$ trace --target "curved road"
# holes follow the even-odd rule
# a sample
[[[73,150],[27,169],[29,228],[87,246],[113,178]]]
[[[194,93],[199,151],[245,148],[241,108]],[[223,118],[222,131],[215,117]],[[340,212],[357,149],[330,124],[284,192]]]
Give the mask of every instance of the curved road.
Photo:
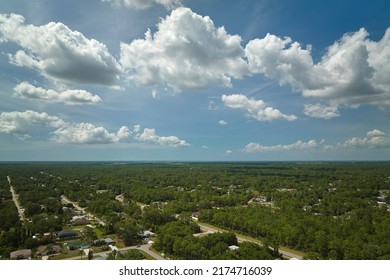
[[[283,250],[279,249],[279,251],[282,255],[284,257],[288,259],[302,259],[302,256]],[[198,223],[198,224],[203,232],[204,231],[212,233],[221,231],[223,230],[219,230],[206,225],[203,222],[202,224]],[[239,242],[251,242],[257,244],[262,245],[260,241],[256,242],[250,239],[245,239],[247,238],[237,236],[238,243]],[[272,249],[271,246],[270,248]]]

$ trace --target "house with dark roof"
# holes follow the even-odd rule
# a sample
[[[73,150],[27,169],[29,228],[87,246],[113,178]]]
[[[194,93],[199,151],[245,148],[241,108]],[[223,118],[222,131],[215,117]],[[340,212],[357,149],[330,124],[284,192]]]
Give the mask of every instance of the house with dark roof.
[[[63,230],[58,233],[58,237],[62,240],[65,240],[77,238],[78,236],[77,232],[73,230]]]
[[[80,219],[75,219],[71,221],[71,224],[74,226],[82,225],[86,225],[90,224],[90,221],[84,218],[78,218]]]
[[[80,241],[76,242],[70,243],[65,246],[67,246],[69,250],[84,249],[86,249],[90,247],[88,243],[89,242],[83,241]]]

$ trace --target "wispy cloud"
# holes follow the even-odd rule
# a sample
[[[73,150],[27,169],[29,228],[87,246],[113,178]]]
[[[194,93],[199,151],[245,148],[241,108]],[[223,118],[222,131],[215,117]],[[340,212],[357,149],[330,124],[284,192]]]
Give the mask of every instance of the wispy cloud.
[[[172,9],[177,7],[181,5],[181,0],[101,0],[104,2],[110,2],[112,5],[117,6],[122,6],[122,5],[128,8],[138,9],[143,10],[141,9],[146,9],[151,7],[154,5],[161,5],[165,7],[167,9]]]
[[[304,114],[310,117],[314,118],[329,119],[341,116],[336,105],[329,105],[329,106],[318,103],[315,104],[305,104],[304,107]]]
[[[333,145],[329,144],[325,144],[325,140],[323,139],[319,142],[315,140],[310,140],[306,142],[299,140],[294,143],[290,144],[281,144],[269,146],[265,146],[258,143],[252,142],[245,146],[242,151],[247,153],[266,152],[279,152],[283,151],[304,150],[312,150],[325,151],[344,151],[354,149],[374,149],[383,148],[389,150],[390,148],[390,135],[384,132],[377,129],[374,129],[366,133],[366,137],[352,137],[341,143],[338,143]]]

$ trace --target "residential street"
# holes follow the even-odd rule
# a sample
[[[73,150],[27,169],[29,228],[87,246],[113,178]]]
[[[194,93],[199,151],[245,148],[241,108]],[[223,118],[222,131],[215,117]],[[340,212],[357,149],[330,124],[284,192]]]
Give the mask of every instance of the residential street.
[[[120,247],[119,252],[125,252],[131,249],[137,249],[142,251],[150,255],[154,258],[158,260],[167,260],[160,255],[150,250],[150,246],[151,248],[152,244],[145,244],[140,246],[132,246],[121,248]],[[111,250],[109,251],[100,252],[93,255],[96,257],[98,256],[103,257],[107,257],[110,252],[111,254]],[[74,257],[65,259],[66,260],[79,260],[80,258],[80,256],[76,256],[78,257]],[[84,255],[83,255],[82,259],[86,259],[88,257]]]
[[[284,258],[291,259],[302,259],[302,256],[283,250],[279,249],[279,251],[282,255]],[[211,233],[218,232],[218,230],[207,225],[203,223],[202,224],[198,223],[201,228],[202,231],[209,232]],[[256,242],[253,240],[242,237],[237,236],[238,243],[239,242],[246,242],[244,241],[255,243],[261,245],[261,242]]]
[[[20,205],[17,194],[16,193],[11,183],[11,177],[9,176],[7,176],[7,179],[9,183],[11,194],[12,192],[12,197],[19,214],[20,220],[23,222],[25,222],[25,219],[24,210]]]
[[[62,195],[61,198],[62,202],[64,202],[66,204],[70,203],[79,211],[84,215],[87,215],[96,221],[102,226],[105,226],[106,224],[103,220],[86,211],[85,208],[80,207],[78,204],[70,200],[64,195]]]

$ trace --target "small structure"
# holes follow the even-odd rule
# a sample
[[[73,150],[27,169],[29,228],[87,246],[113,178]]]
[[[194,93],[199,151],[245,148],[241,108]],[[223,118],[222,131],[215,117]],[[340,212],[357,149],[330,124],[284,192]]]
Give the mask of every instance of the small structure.
[[[110,245],[109,246],[110,250],[113,251],[117,251],[118,253],[119,250],[116,246]]]
[[[58,237],[62,240],[65,240],[77,238],[78,236],[77,232],[73,230],[63,230],[58,233]]]
[[[92,260],[93,258],[93,250],[90,248],[85,248],[87,249],[83,249],[84,254],[88,257],[88,260]]]
[[[239,246],[234,245],[230,245],[232,246],[229,246],[229,250],[233,251],[239,249]]]
[[[200,212],[192,212],[191,217],[193,220],[198,221],[199,220]]]
[[[22,249],[20,250],[14,251],[10,253],[10,259],[13,260],[31,260],[32,252],[32,250],[30,249]]]
[[[154,233],[148,230],[144,231],[140,234],[141,239],[142,238],[149,238],[154,235]]]

